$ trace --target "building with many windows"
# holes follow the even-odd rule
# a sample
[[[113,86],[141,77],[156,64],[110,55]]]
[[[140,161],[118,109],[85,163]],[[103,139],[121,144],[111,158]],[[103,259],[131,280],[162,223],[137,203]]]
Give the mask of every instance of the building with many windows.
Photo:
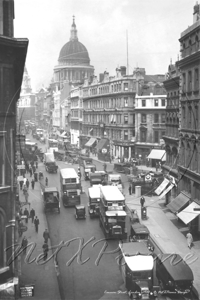
[[[90,84],[87,78],[82,86],[83,94],[83,132],[81,138],[81,143],[83,147],[90,139],[89,147],[92,147],[95,141],[102,141],[97,146],[97,153],[99,158],[103,160],[109,160],[111,156],[129,159],[134,156],[135,148],[134,149],[135,135],[135,118],[134,111],[135,105],[136,83],[132,76],[126,76],[126,67],[116,68],[116,76],[109,76],[109,72],[104,72],[104,74],[100,74],[99,82],[95,76]]]
[[[194,211],[194,208],[200,208],[200,131],[200,78],[200,17],[199,19],[200,11],[200,4],[197,3],[194,7],[193,20],[193,24],[181,33],[180,42],[180,48],[181,55],[180,59],[177,63],[177,65],[180,70],[180,83],[181,95],[180,108],[181,116],[180,139],[180,146],[178,171],[180,175],[179,180],[179,186],[178,184],[179,191],[184,191],[189,194],[190,204],[186,209],[178,213],[178,217],[186,224],[190,224],[190,226],[193,231],[200,232],[200,217],[198,217],[200,211]]]
[[[168,68],[167,78],[164,82],[164,86],[166,90],[167,94],[166,118],[166,129],[165,134],[163,138],[165,142],[166,158],[166,162],[162,165],[163,173],[173,177],[177,185],[178,182],[178,169],[177,169],[179,157],[179,132],[180,112],[179,107],[180,103],[179,99],[180,95],[179,89],[180,79],[180,73],[178,69],[177,64],[173,64],[171,63]],[[178,196],[177,186],[175,184],[174,188],[169,191],[166,195],[166,205]]]
[[[82,132],[82,125],[83,111],[83,107],[82,90],[81,85],[80,87],[76,87],[71,90],[70,93],[71,113],[71,126],[70,130],[71,138],[71,144],[76,145],[77,145],[78,148],[80,145],[80,135]]]
[[[148,164],[148,157],[152,149],[163,149],[164,145],[163,137],[165,134],[165,125],[166,97],[166,92],[163,86],[163,80],[165,79],[165,75],[146,75],[144,69],[135,69],[136,78],[140,78],[138,89],[138,93],[135,98],[135,158],[142,164]],[[156,153],[156,157],[151,156],[151,164],[154,168],[158,159],[162,161],[165,159],[164,150]],[[160,157],[157,156],[159,152]]]
[[[19,248],[17,243],[19,238],[18,233],[20,204],[18,194],[17,171],[17,163],[16,159],[17,153],[20,149],[16,144],[20,147],[19,139],[16,139],[17,129],[17,102],[20,96],[20,91],[22,83],[28,44],[28,40],[21,38],[14,38],[14,1],[4,1],[0,0],[0,85],[0,282],[1,286],[0,293],[0,299],[16,299],[19,286],[19,267],[20,259],[14,259],[16,252]]]

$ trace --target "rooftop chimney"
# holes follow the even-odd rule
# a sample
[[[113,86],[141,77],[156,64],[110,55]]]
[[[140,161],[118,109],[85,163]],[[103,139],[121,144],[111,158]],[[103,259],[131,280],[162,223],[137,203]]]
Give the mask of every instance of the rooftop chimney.
[[[198,1],[197,1],[194,7],[193,20],[193,24],[197,22],[199,19],[200,21],[200,4],[198,4]]]
[[[126,67],[125,66],[121,66],[120,68],[121,72],[121,76],[125,76],[126,74]]]

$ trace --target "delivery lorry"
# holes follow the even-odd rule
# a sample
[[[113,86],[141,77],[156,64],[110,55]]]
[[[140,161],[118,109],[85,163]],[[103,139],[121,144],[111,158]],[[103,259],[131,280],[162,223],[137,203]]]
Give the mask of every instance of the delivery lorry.
[[[55,158],[53,153],[44,153],[44,162],[45,168],[48,173],[57,173],[58,166],[56,165]]]

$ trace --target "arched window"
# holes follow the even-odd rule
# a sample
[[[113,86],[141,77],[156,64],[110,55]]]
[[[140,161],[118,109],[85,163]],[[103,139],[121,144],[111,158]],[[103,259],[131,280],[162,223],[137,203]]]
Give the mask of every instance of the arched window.
[[[186,167],[189,169],[191,169],[191,148],[189,143],[187,143],[187,152],[186,156],[187,154],[186,161]]]

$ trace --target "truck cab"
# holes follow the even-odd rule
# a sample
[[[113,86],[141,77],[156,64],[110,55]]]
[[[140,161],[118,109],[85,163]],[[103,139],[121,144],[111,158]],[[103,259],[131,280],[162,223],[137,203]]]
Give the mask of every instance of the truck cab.
[[[119,243],[119,247],[121,251],[120,268],[121,273],[128,293],[131,299],[153,299],[156,295],[156,291],[154,291],[153,282],[153,277],[154,259],[150,252],[144,243],[138,242],[133,243]]]
[[[55,160],[54,153],[51,153],[47,152],[49,153],[44,153],[44,162],[45,168],[48,173],[57,173],[58,166],[56,164]]]
[[[90,174],[95,172],[96,170],[96,166],[92,164],[86,164],[84,160],[84,176],[85,180],[89,180],[90,178]]]
[[[88,211],[91,218],[99,216],[99,212],[100,198],[100,187],[94,186],[96,187],[90,187],[88,190],[89,203],[88,204]]]
[[[55,187],[46,187],[42,192],[43,200],[44,204],[44,208],[45,212],[48,210],[52,210],[56,209],[60,214],[60,208],[59,193],[57,188]]]
[[[113,186],[117,186],[121,193],[123,193],[123,188],[121,176],[120,174],[108,174],[108,184]]]
[[[91,186],[96,185],[106,185],[107,181],[107,173],[104,171],[95,171],[95,172],[90,174],[90,184]]]

